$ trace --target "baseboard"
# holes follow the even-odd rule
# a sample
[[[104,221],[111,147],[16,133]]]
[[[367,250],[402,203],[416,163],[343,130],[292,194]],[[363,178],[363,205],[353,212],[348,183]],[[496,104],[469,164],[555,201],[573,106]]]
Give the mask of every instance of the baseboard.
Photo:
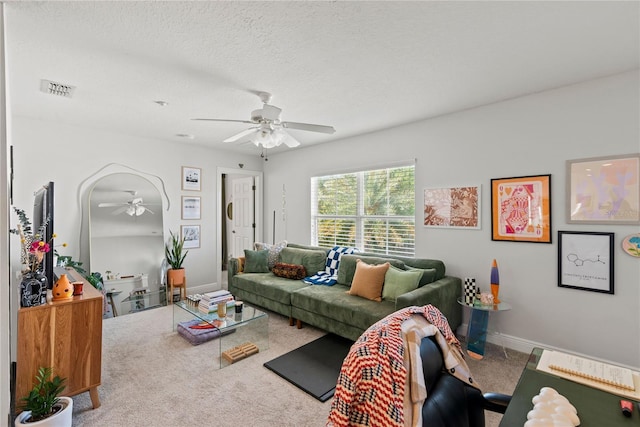
[[[505,334],[496,333],[496,332],[489,331],[487,335],[487,342],[500,346],[504,346],[505,348],[525,353],[529,353],[536,347],[549,348],[548,346],[542,343],[527,340],[517,337]],[[467,324],[463,324],[457,329],[458,336],[464,337],[466,340]]]
[[[189,295],[196,294],[203,294],[203,293],[215,291],[220,289],[220,286],[216,283],[209,283],[211,284],[206,284],[195,286],[188,286],[187,290],[187,294]]]
[[[580,353],[567,349],[549,345],[544,343],[528,340],[518,337],[489,331],[487,337],[487,342],[513,350],[528,354],[536,347],[541,348],[568,353],[610,364],[623,367],[634,370],[638,370],[638,367],[635,367],[627,365],[622,365],[618,362],[614,362],[609,360],[596,358],[590,355]],[[467,324],[462,324],[457,330],[457,335],[466,339]]]

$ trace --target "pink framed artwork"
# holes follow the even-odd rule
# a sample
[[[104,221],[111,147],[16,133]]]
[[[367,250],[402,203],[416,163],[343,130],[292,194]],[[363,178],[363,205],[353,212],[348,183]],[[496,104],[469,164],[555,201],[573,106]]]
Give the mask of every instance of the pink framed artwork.
[[[640,154],[635,154],[571,160],[566,161],[567,198],[567,223],[596,224],[640,224]]]
[[[550,190],[551,174],[544,175],[491,179],[492,217],[492,240],[501,241],[532,242],[539,243],[551,243],[551,195]]]
[[[448,228],[481,229],[480,207],[481,199],[481,185],[476,186],[433,188],[428,188],[424,190],[424,226],[429,227]]]

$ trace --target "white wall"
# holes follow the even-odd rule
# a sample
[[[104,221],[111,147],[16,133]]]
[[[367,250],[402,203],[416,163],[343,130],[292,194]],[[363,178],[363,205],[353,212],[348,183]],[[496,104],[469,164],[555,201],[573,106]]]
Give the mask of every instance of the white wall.
[[[271,156],[265,167],[265,218],[272,218],[273,210],[277,212],[276,241],[283,239],[301,243],[310,243],[310,176],[374,166],[416,158],[416,223],[421,224],[422,189],[433,186],[482,185],[482,230],[437,229],[416,226],[416,256],[444,260],[449,275],[476,278],[482,289],[487,293],[492,258],[499,260],[501,297],[513,305],[512,311],[500,313],[499,326],[512,342],[523,341],[576,352],[634,367],[640,367],[640,260],[625,254],[619,245],[625,236],[640,231],[640,226],[605,226],[565,224],[565,160],[640,152],[639,116],[639,77],[637,71],[507,101],[353,138],[337,141],[327,145],[292,150]],[[552,174],[552,244],[491,241],[490,178]],[[557,230],[615,232],[615,295],[610,295],[557,287]],[[283,184],[286,191],[286,221],[282,217]],[[266,221],[265,235],[272,236],[272,221]]]
[[[165,237],[169,237],[169,230],[179,232],[181,224],[201,225],[201,248],[191,249],[185,261],[189,287],[214,283],[219,265],[216,247],[216,224],[217,218],[216,175],[217,167],[236,167],[238,163],[244,163],[248,169],[260,170],[263,162],[258,155],[242,155],[200,146],[177,144],[84,128],[61,125],[14,116],[11,143],[14,147],[15,174],[14,181],[14,205],[30,212],[33,204],[33,192],[41,185],[49,181],[55,181],[55,231],[58,235],[56,242],[67,242],[69,247],[58,250],[64,255],[70,255],[88,264],[88,241],[84,234],[81,240],[80,229],[87,230],[83,219],[87,210],[87,193],[95,179],[112,172],[131,172],[131,168],[163,178],[170,204],[169,211],[163,211]],[[181,220],[181,195],[196,195],[193,191],[186,192],[181,189],[181,166],[202,167],[201,204],[201,220]],[[129,168],[114,165],[101,170],[106,165],[117,162]],[[150,179],[157,187],[162,186],[158,179]],[[13,268],[18,268],[15,258],[12,262]],[[11,239],[13,245],[18,245],[17,239]],[[14,225],[17,219],[13,216]]]

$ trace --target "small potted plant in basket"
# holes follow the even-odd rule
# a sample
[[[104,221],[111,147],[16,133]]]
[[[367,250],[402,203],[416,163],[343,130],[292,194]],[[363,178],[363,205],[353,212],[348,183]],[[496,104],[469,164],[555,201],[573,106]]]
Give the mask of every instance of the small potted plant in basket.
[[[65,389],[65,379],[56,375],[52,380],[50,378],[53,372],[52,368],[40,367],[36,375],[34,385],[32,389],[27,396],[21,399],[24,403],[22,407],[23,412],[19,414],[15,421],[15,426],[48,427],[72,427],[73,400],[68,397],[60,397],[61,392]]]
[[[165,256],[168,263],[171,267],[167,272],[167,283],[181,284],[184,283],[185,272],[182,266],[188,252],[183,250],[184,244],[184,238],[175,234],[170,231],[170,242],[165,245]]]

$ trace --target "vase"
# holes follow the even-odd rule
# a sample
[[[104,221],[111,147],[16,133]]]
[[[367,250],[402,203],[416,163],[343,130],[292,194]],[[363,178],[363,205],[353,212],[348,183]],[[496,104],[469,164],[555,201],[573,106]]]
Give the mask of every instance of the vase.
[[[20,299],[21,307],[32,307],[41,305],[46,303],[46,297],[48,286],[47,278],[42,271],[36,270],[38,271],[31,271],[23,273],[20,285]]]
[[[74,285],[69,281],[66,274],[61,274],[59,278],[56,282],[53,288],[53,301],[65,300],[73,298]]]
[[[61,405],[62,409],[57,412],[53,415],[45,419],[35,422],[30,420],[31,411],[24,411],[18,415],[15,421],[15,425],[21,427],[27,426],[34,427],[72,427],[73,401],[70,397],[63,396],[59,398],[59,404]]]

